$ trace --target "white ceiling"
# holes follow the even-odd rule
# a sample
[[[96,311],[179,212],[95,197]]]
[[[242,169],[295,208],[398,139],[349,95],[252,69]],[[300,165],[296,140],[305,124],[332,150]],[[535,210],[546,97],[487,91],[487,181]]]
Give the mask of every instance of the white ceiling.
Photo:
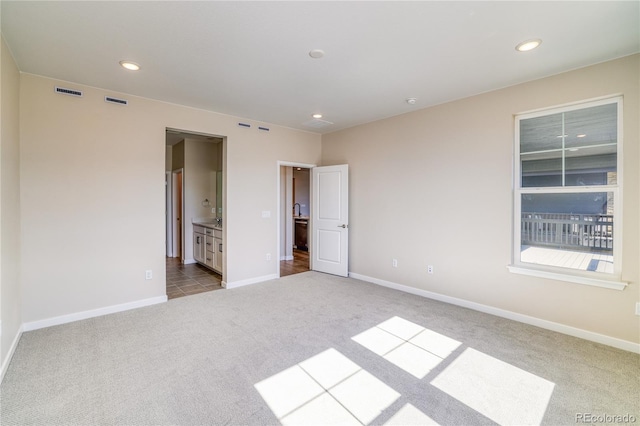
[[[587,1],[553,2],[398,2],[394,1],[366,2],[248,2],[176,1],[38,2],[2,0],[1,7],[2,32],[21,71],[300,129],[325,133],[639,52],[640,48],[640,2]],[[517,52],[514,45],[529,38],[542,38],[541,47],[528,53]],[[305,125],[317,111],[334,125],[318,128]],[[125,58],[143,66],[139,72],[126,71],[117,64]],[[323,59],[311,59],[307,52],[321,48],[327,53]],[[411,96],[418,99],[413,107],[404,101]]]

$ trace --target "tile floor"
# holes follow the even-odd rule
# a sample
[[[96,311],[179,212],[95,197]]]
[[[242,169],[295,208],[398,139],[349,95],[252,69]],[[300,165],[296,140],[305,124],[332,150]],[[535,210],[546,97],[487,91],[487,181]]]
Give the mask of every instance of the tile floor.
[[[168,299],[172,299],[185,296],[209,291],[222,289],[221,282],[221,275],[199,264],[193,264],[183,265],[178,258],[166,258],[166,289]]]

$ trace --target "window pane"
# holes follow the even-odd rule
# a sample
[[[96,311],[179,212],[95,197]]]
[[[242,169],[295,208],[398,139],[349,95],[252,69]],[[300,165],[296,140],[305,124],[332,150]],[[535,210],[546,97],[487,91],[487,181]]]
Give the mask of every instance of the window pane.
[[[520,141],[521,187],[577,186],[590,185],[608,185],[608,173],[617,172],[617,104],[614,103],[543,116],[520,121]]]
[[[547,153],[528,157],[527,159],[523,154],[521,165],[522,176],[521,185],[523,188],[528,187],[550,187],[563,186],[562,177],[562,151],[555,151]]]
[[[570,111],[564,113],[565,127],[565,148],[581,148],[596,145],[613,145],[612,153],[616,153],[615,146],[617,143],[617,103],[609,104]]]
[[[562,186],[562,139],[557,136],[562,135],[562,113],[520,120],[520,150],[521,172],[521,187],[539,187]]]
[[[559,113],[538,117],[526,119],[520,121],[520,154],[526,154],[543,151],[557,150],[562,148],[562,139],[557,136],[562,136],[562,113]]]
[[[617,165],[617,104],[608,104],[568,112],[564,113],[565,127],[565,158],[566,186],[597,185],[608,185],[607,174],[616,171]]]
[[[521,262],[598,272],[613,273],[613,226],[613,208],[614,196],[613,192],[584,193],[521,194],[521,241],[520,258]]]

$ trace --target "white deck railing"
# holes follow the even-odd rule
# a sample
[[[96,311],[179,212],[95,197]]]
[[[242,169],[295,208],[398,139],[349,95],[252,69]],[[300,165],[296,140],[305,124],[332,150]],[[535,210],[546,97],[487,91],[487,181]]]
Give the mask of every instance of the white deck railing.
[[[541,246],[546,246],[594,251],[613,251],[613,215],[548,213],[523,212],[521,222],[521,241],[522,245]]]

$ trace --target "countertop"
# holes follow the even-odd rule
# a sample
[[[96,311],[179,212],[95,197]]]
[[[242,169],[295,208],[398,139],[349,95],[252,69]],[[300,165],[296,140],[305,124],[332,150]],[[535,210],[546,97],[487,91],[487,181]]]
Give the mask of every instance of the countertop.
[[[214,223],[210,222],[192,222],[192,225],[195,225],[218,230],[222,230],[222,227],[221,227]]]

